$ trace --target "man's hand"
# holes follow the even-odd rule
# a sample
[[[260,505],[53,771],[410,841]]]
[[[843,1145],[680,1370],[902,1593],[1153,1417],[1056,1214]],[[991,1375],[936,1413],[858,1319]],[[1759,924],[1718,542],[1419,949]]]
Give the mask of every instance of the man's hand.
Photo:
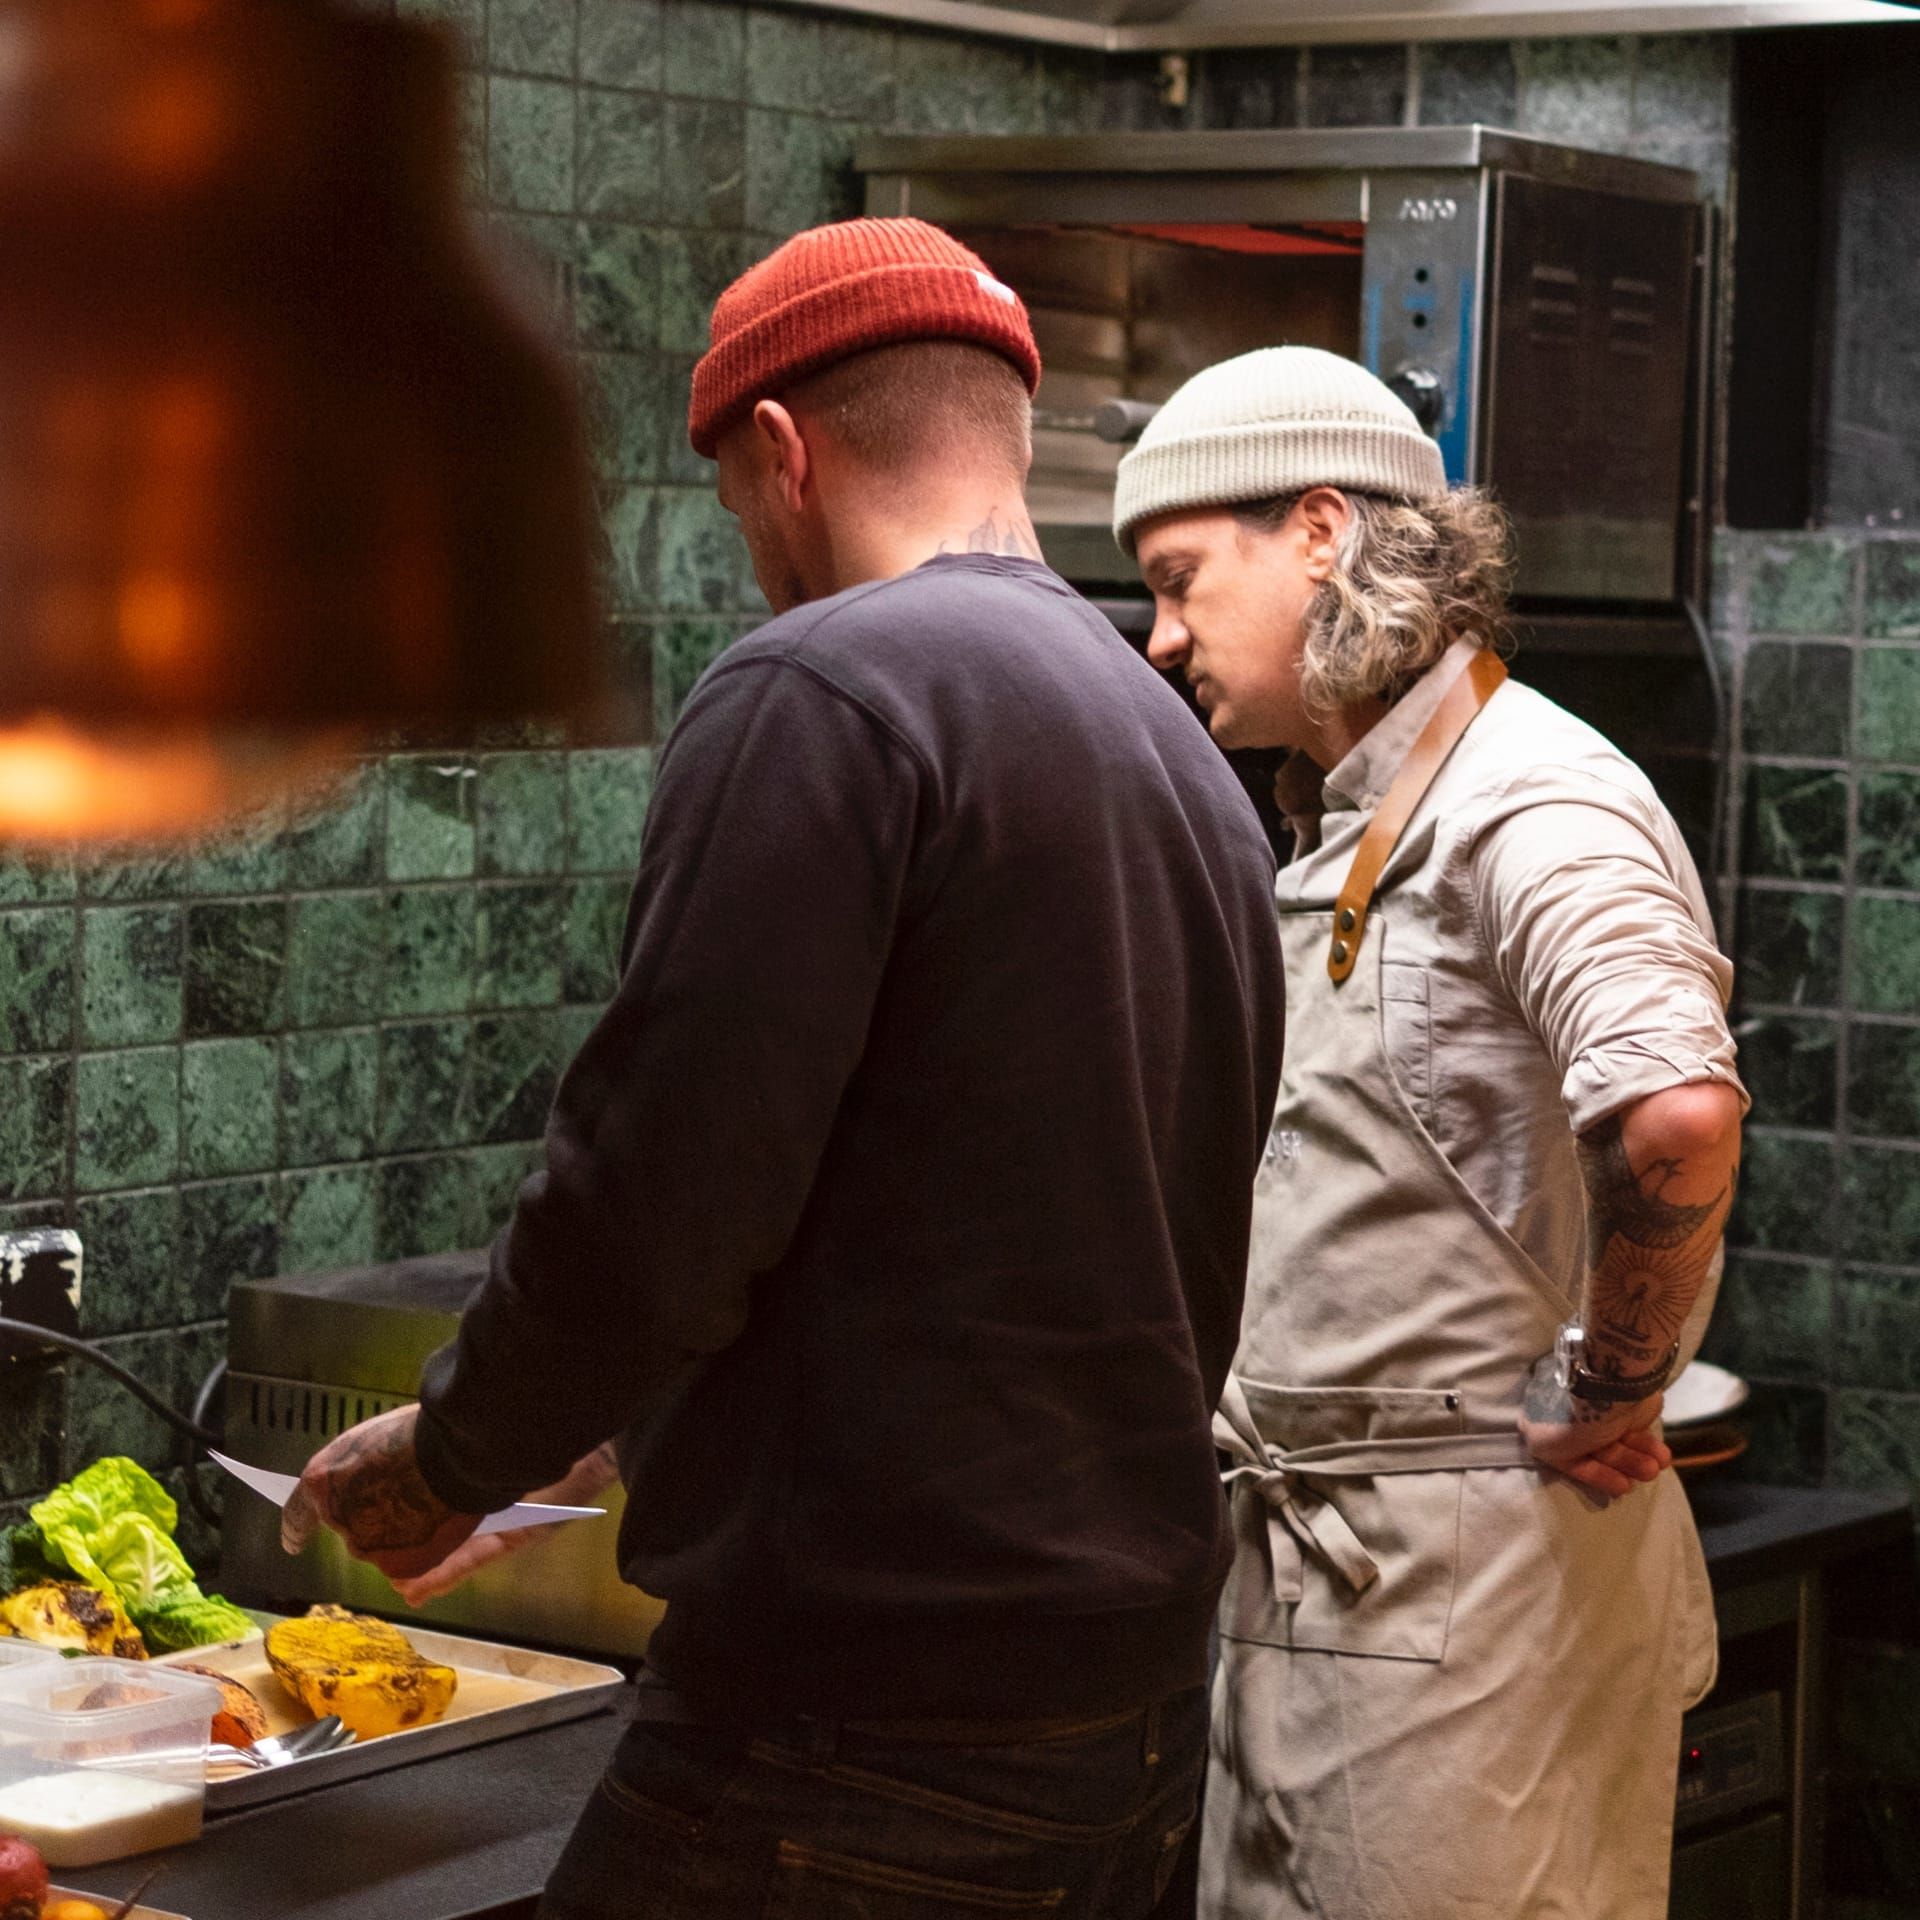
[[[552,1528],[530,1527],[474,1536],[460,1545],[440,1563],[417,1577],[393,1580],[400,1598],[410,1607],[418,1607],[453,1590],[482,1567],[552,1533]],[[611,1441],[580,1461],[558,1483],[525,1496],[529,1501],[546,1504],[589,1505],[618,1480],[620,1470]]]
[[[1662,1407],[1662,1395],[1615,1407],[1592,1406],[1570,1395],[1557,1381],[1553,1355],[1539,1359],[1531,1370],[1518,1424],[1520,1432],[1534,1457],[1596,1494],[1621,1497],[1638,1484],[1652,1481],[1673,1462],[1671,1452],[1652,1430]]]
[[[283,1511],[281,1538],[285,1552],[300,1553],[322,1523],[340,1533],[352,1557],[370,1563],[394,1581],[417,1578],[437,1567],[469,1538],[484,1516],[457,1512],[432,1493],[419,1472],[414,1443],[419,1408],[409,1405],[377,1416],[343,1433],[310,1460]]]

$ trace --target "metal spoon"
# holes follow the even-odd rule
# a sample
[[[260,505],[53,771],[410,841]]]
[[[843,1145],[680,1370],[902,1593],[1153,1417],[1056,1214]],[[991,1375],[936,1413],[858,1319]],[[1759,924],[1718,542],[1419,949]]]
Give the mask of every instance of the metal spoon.
[[[338,1715],[328,1715],[282,1736],[266,1736],[254,1742],[252,1752],[264,1756],[267,1764],[277,1765],[338,1750],[355,1742],[358,1734],[345,1727]]]

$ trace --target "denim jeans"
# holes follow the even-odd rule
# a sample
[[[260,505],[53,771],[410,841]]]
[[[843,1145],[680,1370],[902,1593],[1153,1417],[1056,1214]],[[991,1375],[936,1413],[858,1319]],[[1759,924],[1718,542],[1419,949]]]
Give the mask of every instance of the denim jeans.
[[[1019,1728],[795,1724],[763,1731],[639,1719],[624,1738],[550,1881],[540,1920],[977,1920],[986,1915],[1042,1915],[1054,1920],[1145,1920],[1171,1876],[1192,1817],[1207,1752],[1205,1692],[1197,1687],[1141,1712]]]

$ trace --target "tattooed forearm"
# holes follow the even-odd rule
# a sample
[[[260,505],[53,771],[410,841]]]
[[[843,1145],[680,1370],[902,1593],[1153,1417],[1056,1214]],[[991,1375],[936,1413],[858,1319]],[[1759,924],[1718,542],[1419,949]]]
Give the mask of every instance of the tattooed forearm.
[[[342,1437],[333,1464],[332,1502],[334,1523],[364,1552],[387,1551],[424,1546],[446,1522],[451,1510],[433,1494],[418,1471],[410,1433],[375,1425],[354,1429]]]
[[[1678,1205],[1665,1198],[1665,1189],[1682,1176],[1682,1161],[1675,1157],[1656,1157],[1637,1175],[1628,1158],[1622,1117],[1615,1114],[1579,1138],[1578,1152],[1590,1202],[1590,1259],[1598,1263],[1608,1240],[1617,1234],[1637,1247],[1665,1250],[1678,1247],[1693,1238],[1726,1198],[1724,1192],[1703,1205]]]

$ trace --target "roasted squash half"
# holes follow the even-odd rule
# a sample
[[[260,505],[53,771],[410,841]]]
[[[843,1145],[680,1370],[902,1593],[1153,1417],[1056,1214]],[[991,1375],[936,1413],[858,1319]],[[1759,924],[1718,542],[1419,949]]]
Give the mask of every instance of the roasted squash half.
[[[422,1658],[399,1629],[383,1621],[337,1608],[317,1607],[306,1616],[270,1626],[265,1637],[267,1657],[280,1683],[317,1717],[334,1714],[362,1738],[372,1738],[440,1720],[454,1697],[458,1680],[453,1669]]]

